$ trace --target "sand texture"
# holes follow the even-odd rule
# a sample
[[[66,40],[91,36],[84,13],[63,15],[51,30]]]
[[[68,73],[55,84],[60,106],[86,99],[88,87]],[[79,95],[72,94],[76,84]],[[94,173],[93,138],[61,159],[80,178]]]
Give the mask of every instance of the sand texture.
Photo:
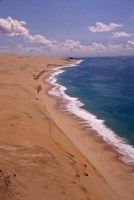
[[[51,58],[35,56],[11,55],[0,55],[0,200],[133,200],[134,198],[134,168],[133,166],[127,166],[118,160],[118,155],[102,142],[101,138],[97,136],[93,129],[87,130],[79,124],[80,120],[66,112],[60,111],[59,105],[60,101],[52,96],[48,95],[47,91],[51,87],[48,83],[44,83],[44,77],[47,77],[54,67],[62,65],[67,65],[74,61],[57,58]]]

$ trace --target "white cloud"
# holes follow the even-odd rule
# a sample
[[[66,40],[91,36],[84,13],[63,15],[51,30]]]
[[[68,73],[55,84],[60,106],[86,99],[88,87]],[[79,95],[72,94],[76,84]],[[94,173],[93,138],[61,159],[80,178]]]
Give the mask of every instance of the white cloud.
[[[106,49],[105,45],[104,45],[101,43],[93,42],[90,47],[92,49],[99,51],[104,51]]]
[[[10,17],[9,17],[5,19],[4,18],[0,18],[0,33],[6,34],[10,36],[16,36],[21,35],[19,36],[24,36],[28,35],[29,31],[29,30],[25,28],[26,22],[24,21],[20,21],[14,20]]]
[[[106,32],[114,30],[115,28],[122,27],[122,24],[118,24],[114,23],[106,24],[99,22],[98,23],[97,21],[96,26],[92,26],[88,27],[90,31],[94,33],[99,32]]]
[[[11,39],[11,37],[22,36],[25,40],[24,44],[18,44],[13,48],[12,43],[9,43],[10,47],[6,46],[1,46],[0,44],[0,52],[6,53],[16,53],[37,54],[42,54],[54,56],[99,56],[104,55],[102,56],[111,55],[121,55],[125,52],[129,54],[130,53],[131,53],[131,55],[134,50],[134,40],[128,40],[127,45],[119,44],[113,44],[109,43],[105,44],[96,42],[93,42],[90,44],[83,45],[80,41],[76,40],[67,39],[64,41],[60,41],[50,40],[46,38],[46,37],[39,34],[33,35],[31,35],[29,29],[26,28],[26,22],[22,21],[15,20],[10,17],[6,18],[7,19],[0,18],[0,33],[3,34],[8,35]],[[92,27],[88,28],[91,29],[93,33],[94,32],[98,32],[109,31],[113,30],[118,27],[120,27],[123,25],[112,23],[107,25],[99,22],[97,24],[96,22],[96,27]],[[115,32],[114,34],[119,37],[126,37],[127,33],[123,32]],[[29,42],[28,44],[26,43]]]
[[[94,42],[89,45],[84,45],[79,42],[80,41],[70,40],[69,39],[63,42],[58,44],[58,46],[54,46],[56,47],[51,50],[52,55],[60,55],[62,54],[64,56],[97,56],[104,55],[102,56],[111,55],[121,55],[124,49],[124,48],[123,44],[112,44],[110,43],[106,44]]]
[[[56,43],[51,50],[52,54],[57,55],[62,55],[60,54],[67,56],[71,56],[71,54],[75,55],[76,54],[78,55],[82,50],[83,46],[78,40],[74,40],[69,39],[65,40],[66,41]]]
[[[26,46],[23,44],[17,44],[17,45],[14,49],[14,53],[18,53],[17,52],[24,54],[42,54],[44,50],[44,48],[42,47],[30,46]]]
[[[112,50],[112,51],[117,50],[120,51],[118,50],[123,50],[124,48],[123,44],[114,44],[108,43],[107,46],[107,50]]]
[[[113,37],[116,38],[129,37],[133,35],[125,32],[113,32]]]
[[[64,48],[70,49],[74,50],[72,49],[80,49],[81,47],[81,45],[79,41],[75,40],[74,40],[66,39],[68,40],[64,40],[66,41],[61,44],[65,47]]]
[[[38,34],[33,36],[31,35],[27,35],[27,40],[28,38],[31,42],[35,42],[43,44],[49,44],[52,42],[44,37],[44,36]]]
[[[94,42],[88,45],[84,45],[82,44],[78,41],[68,39],[63,42],[59,42],[59,43],[53,46],[53,48],[49,48],[45,45],[38,45],[34,43],[27,44],[17,44],[16,47],[12,48],[12,46],[8,47],[9,46],[1,46],[0,49],[0,53],[12,53],[29,54],[36,55],[57,56],[100,56],[127,55],[133,55],[134,51],[134,42],[133,40],[127,44],[116,44],[108,43],[106,44]]]
[[[22,36],[26,39],[28,40],[26,41],[37,43],[46,45],[51,46],[57,42],[58,41],[49,40],[45,37],[39,34],[35,35],[31,35],[29,32],[29,30],[24,26],[26,26],[26,22],[25,21],[21,21],[15,20],[10,17],[6,18],[7,19],[0,18],[0,33],[5,34],[9,36]]]
[[[131,45],[134,46],[134,39],[133,40],[129,40],[127,43],[129,44],[127,45]]]
[[[59,42],[54,40],[49,40],[45,37],[39,34],[37,34],[33,36],[28,34],[26,37],[27,40],[31,42],[40,44],[47,45],[49,47],[53,47],[53,45],[54,45]]]

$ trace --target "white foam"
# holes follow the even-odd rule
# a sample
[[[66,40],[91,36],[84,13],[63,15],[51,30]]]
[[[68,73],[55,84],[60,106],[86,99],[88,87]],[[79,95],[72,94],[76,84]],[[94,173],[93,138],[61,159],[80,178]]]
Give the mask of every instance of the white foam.
[[[134,164],[134,147],[126,143],[126,141],[122,138],[120,137],[113,131],[109,128],[107,127],[106,126],[103,120],[99,119],[94,115],[85,110],[86,109],[81,108],[84,104],[77,98],[71,97],[64,92],[68,89],[67,88],[57,83],[57,76],[65,71],[63,70],[66,67],[72,67],[76,66],[83,61],[81,60],[74,65],[64,66],[64,68],[63,67],[55,68],[55,72],[51,73],[51,74],[47,80],[49,82],[54,86],[49,93],[49,94],[57,96],[66,100],[66,109],[70,112],[81,118],[85,120],[86,124],[87,123],[102,136],[103,140],[104,140],[109,144],[113,146],[119,153],[123,155],[123,156],[120,157],[121,160],[128,164]]]

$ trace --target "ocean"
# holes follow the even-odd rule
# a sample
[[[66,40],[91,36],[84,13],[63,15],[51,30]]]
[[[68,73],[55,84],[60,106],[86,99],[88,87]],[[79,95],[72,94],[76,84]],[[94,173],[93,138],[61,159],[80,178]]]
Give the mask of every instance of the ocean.
[[[134,164],[134,57],[96,57],[94,58],[80,58],[77,64],[63,67],[56,68],[54,73],[51,74],[47,81],[54,85],[53,89],[49,93],[53,95],[57,96],[66,100],[66,109],[70,112],[80,117],[88,123],[92,128],[98,132],[107,143],[113,146],[116,150],[122,154],[121,158],[125,163],[130,164]]]

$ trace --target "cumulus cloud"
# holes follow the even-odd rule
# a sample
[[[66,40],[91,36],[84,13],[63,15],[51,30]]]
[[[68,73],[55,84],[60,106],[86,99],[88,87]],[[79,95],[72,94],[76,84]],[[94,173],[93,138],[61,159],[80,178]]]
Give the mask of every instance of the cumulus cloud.
[[[20,35],[21,36],[25,36],[29,34],[29,30],[25,28],[26,22],[24,21],[13,20],[11,17],[9,17],[5,19],[4,18],[0,18],[0,33],[6,34],[10,36],[16,36]]]
[[[108,51],[109,50],[114,50],[112,51],[117,50],[123,50],[124,48],[123,44],[114,44],[108,43],[107,46]]]
[[[10,17],[9,17],[5,19],[4,18],[0,18],[0,33],[5,34],[9,36],[22,36],[30,42],[32,42],[46,45],[51,46],[57,42],[58,41],[49,40],[45,37],[39,34],[35,35],[31,35],[29,32],[29,31],[30,30],[25,27],[26,26],[26,22],[25,21],[21,21],[15,20]]]
[[[90,47],[90,49],[93,49],[99,51],[104,51],[106,49],[105,45],[104,45],[101,43],[93,42]]]
[[[62,42],[60,42],[52,48],[49,48],[45,45],[38,45],[34,43],[27,44],[17,44],[13,49],[11,45],[8,49],[8,47],[2,47],[0,48],[0,52],[7,53],[16,53],[32,54],[38,55],[36,54],[50,56],[98,56],[121,55],[125,54],[128,55],[132,55],[134,51],[134,40],[128,42],[128,44],[115,44],[109,43],[105,44],[101,43],[93,42],[90,44],[85,45],[76,40],[77,41],[68,39]]]
[[[114,30],[115,28],[122,27],[122,24],[118,24],[114,23],[106,24],[99,22],[98,23],[97,21],[96,26],[92,26],[88,27],[90,29],[88,30],[94,33],[99,32],[106,32]]]
[[[133,35],[125,32],[113,32],[113,37],[116,38],[129,37]]]
[[[92,42],[91,44],[84,45],[78,41],[68,39],[68,40],[63,41],[65,42],[58,43],[58,45],[53,48],[51,53],[54,55],[60,55],[62,54],[64,56],[97,56],[104,55],[102,56],[111,55],[120,55],[120,53],[122,53],[124,48],[123,44],[113,44],[109,43],[105,44],[96,42]]]
[[[41,44],[46,45],[50,47],[52,47],[59,42],[54,40],[49,40],[45,37],[39,34],[37,34],[33,36],[28,34],[26,37],[27,40],[31,42]]]
[[[80,49],[81,47],[81,45],[79,41],[78,40],[74,40],[66,39],[68,40],[64,40],[66,41],[61,44],[64,48],[73,49]]]
[[[134,46],[134,40],[130,40],[126,43],[128,43],[128,45]]]
[[[6,18],[7,19],[0,18],[0,33],[3,34],[7,35],[11,37],[22,36],[25,40],[24,44],[16,44],[13,49],[12,43],[8,45],[10,45],[10,47],[6,46],[1,46],[0,48],[0,52],[11,53],[18,53],[37,54],[41,54],[57,56],[86,56],[115,55],[120,55],[126,51],[131,53],[134,49],[134,40],[130,40],[128,41],[126,46],[122,44],[113,44],[109,43],[105,44],[96,42],[93,42],[89,44],[82,44],[80,41],[76,40],[67,39],[64,41],[59,41],[51,40],[42,35],[38,34],[34,35],[30,34],[30,30],[26,28],[26,23],[25,21],[21,21],[15,20],[10,17]],[[120,27],[123,25],[112,23],[107,25],[99,22],[97,22],[95,27],[89,27],[90,31],[95,32],[111,31],[118,27]],[[118,37],[127,37],[125,32],[116,32],[112,35]]]
[[[27,35],[27,37],[31,42],[35,42],[43,44],[48,44],[52,42],[44,37],[44,36],[38,34],[33,36],[31,35]]]
[[[42,47],[38,46],[26,46],[23,44],[17,44],[15,48],[14,49],[15,54],[17,52],[25,54],[42,54],[44,50],[45,49],[41,46]]]
[[[65,56],[71,56],[72,53],[74,56],[74,53],[78,55],[82,50],[83,46],[80,42],[81,41],[76,40],[66,39],[65,41],[59,42],[56,43],[51,50],[52,54],[57,55],[61,55],[61,54]]]

